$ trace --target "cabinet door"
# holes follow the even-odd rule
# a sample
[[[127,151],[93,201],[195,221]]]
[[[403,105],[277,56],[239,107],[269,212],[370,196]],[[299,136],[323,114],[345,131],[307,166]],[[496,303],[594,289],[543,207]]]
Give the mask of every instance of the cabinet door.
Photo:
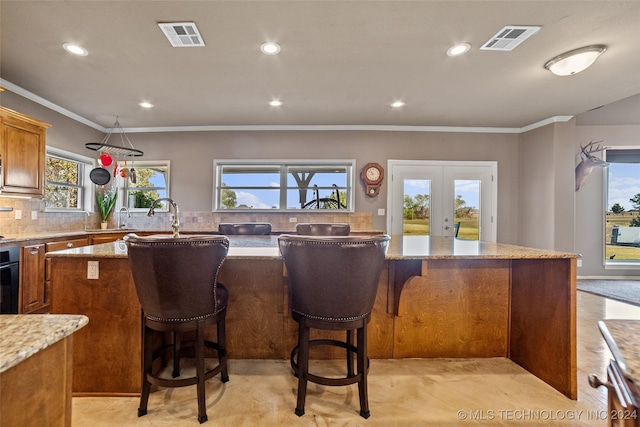
[[[15,194],[44,197],[45,147],[46,142],[45,135],[47,125],[30,118],[3,108],[0,112],[0,193],[5,194]]]
[[[46,252],[49,252],[85,246],[89,245],[90,239],[87,235],[86,237],[73,238],[65,240],[46,243]],[[50,259],[45,259],[45,296],[44,301],[45,305],[50,306],[52,297],[51,292],[51,282]]]
[[[44,271],[45,271],[45,244],[38,244],[36,245],[26,246],[22,248],[20,289],[21,311],[23,314],[29,313],[46,311]]]

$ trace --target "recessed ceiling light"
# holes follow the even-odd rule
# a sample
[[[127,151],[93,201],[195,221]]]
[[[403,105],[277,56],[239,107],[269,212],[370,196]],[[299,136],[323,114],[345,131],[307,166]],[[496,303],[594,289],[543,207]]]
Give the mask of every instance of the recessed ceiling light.
[[[278,107],[283,105],[283,102],[279,100],[273,100],[269,102],[269,105],[274,107]]]
[[[447,50],[447,55],[450,56],[458,56],[463,54],[469,51],[471,46],[469,43],[463,43],[456,45]]]
[[[280,45],[274,42],[266,42],[262,44],[260,48],[263,53],[269,55],[275,55],[279,53],[281,49]]]
[[[64,42],[63,47],[66,51],[75,55],[82,56],[87,56],[89,52],[85,49],[75,44],[71,43],[65,43]]]
[[[153,104],[149,102],[140,102],[139,105],[140,107],[145,108],[152,108],[153,106]]]
[[[405,102],[401,101],[396,101],[389,105],[394,108],[399,108],[405,105]]]

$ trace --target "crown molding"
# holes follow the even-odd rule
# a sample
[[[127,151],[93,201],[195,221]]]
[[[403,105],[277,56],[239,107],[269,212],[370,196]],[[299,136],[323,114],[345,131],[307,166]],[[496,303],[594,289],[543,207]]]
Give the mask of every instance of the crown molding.
[[[194,126],[154,127],[123,128],[123,132],[132,133],[198,132],[209,131],[365,131],[388,132],[445,132],[468,133],[494,133],[519,134],[554,123],[568,121],[574,116],[556,116],[519,128],[485,127],[426,126],[363,125],[216,125]],[[107,133],[109,129],[102,126],[64,108],[4,79],[0,78],[0,86],[12,92],[79,122],[102,132]]]

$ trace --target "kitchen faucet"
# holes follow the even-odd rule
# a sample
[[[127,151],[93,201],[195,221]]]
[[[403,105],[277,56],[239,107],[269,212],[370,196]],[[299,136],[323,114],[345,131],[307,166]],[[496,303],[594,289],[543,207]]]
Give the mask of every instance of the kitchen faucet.
[[[123,206],[124,207],[121,207],[118,213],[118,222],[117,227],[118,229],[123,228],[125,228],[124,225],[121,220],[121,216],[122,212],[126,212],[127,214],[127,218],[131,218],[131,214],[129,209],[128,208]]]
[[[160,202],[165,201],[169,202],[172,207],[173,205],[174,211],[174,216],[172,224],[173,234],[174,239],[175,238],[179,237],[179,210],[177,205],[172,199],[168,198],[161,198],[154,200],[146,216],[154,216],[154,211],[157,206]]]

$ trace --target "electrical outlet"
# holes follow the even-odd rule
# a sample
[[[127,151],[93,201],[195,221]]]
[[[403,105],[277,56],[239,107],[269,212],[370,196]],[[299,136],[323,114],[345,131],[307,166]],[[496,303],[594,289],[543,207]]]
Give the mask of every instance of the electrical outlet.
[[[16,220],[21,220],[22,218],[22,211],[20,210],[16,210],[14,211],[15,217]]]
[[[38,211],[34,210],[35,211],[31,211],[31,219],[33,220],[37,220],[38,218]]]
[[[88,261],[87,274],[87,279],[99,279],[99,261]]]
[[[290,223],[295,223],[297,222],[297,218],[295,217],[290,217],[289,220]]]
[[[583,260],[579,259],[577,261],[577,267],[582,267],[582,261]]]

